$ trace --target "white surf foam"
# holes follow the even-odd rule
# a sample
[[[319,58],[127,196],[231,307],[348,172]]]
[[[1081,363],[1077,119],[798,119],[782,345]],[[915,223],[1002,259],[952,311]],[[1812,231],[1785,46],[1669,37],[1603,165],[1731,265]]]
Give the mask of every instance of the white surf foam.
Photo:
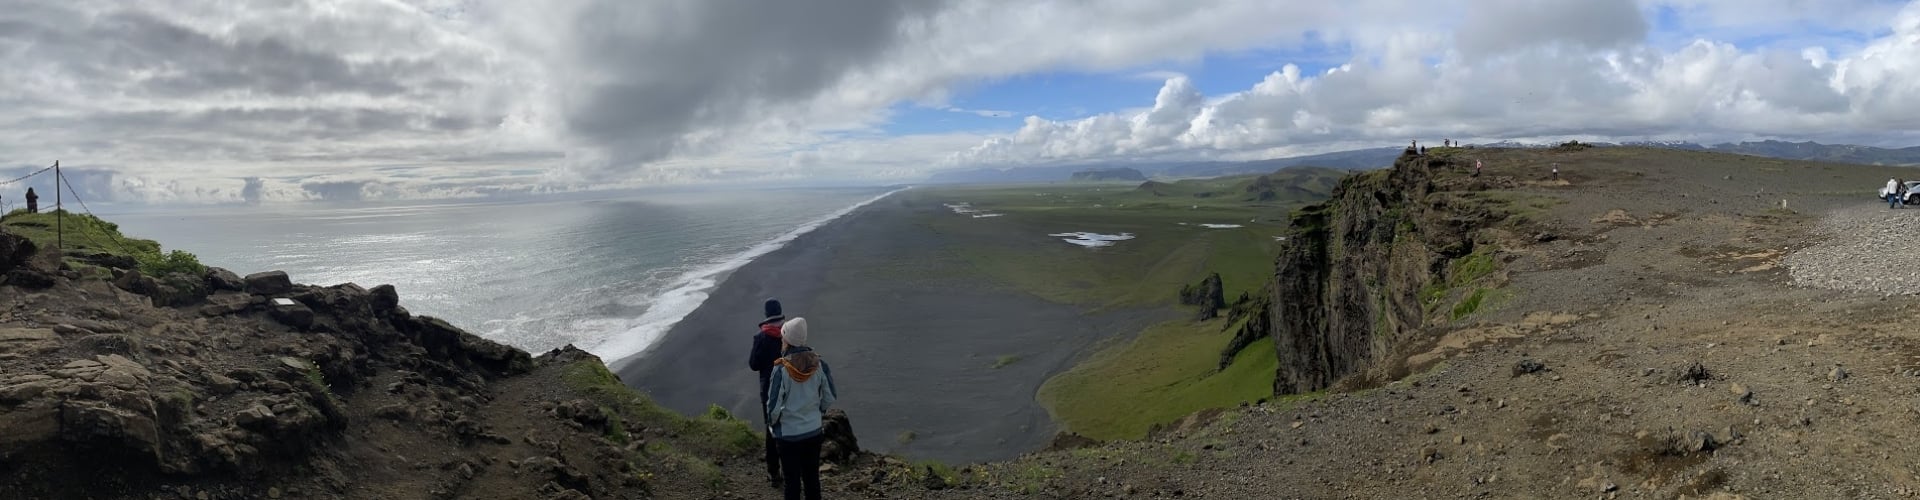
[[[849,214],[858,209],[910,188],[903,188],[888,192],[830,214],[726,259],[688,272],[674,279],[664,291],[647,299],[647,310],[638,317],[626,322],[623,328],[614,328],[615,333],[598,344],[584,349],[613,365],[645,352],[679,322],[705,302],[714,288],[729,274],[759,257],[782,248],[797,238]]]
[[[1130,233],[1123,233],[1115,235],[1087,232],[1073,232],[1069,233],[1061,233],[1049,234],[1049,236],[1062,238],[1067,243],[1090,248],[1113,246],[1116,242],[1133,239],[1134,235]]]
[[[1219,229],[1240,228],[1245,226],[1238,224],[1200,224],[1200,226],[1207,228],[1215,229]]]

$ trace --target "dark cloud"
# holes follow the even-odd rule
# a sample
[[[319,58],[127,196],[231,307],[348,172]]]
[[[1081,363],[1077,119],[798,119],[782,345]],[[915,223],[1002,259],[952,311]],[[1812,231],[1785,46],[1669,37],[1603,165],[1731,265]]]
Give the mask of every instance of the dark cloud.
[[[41,5],[0,17],[0,37],[45,53],[66,72],[92,84],[130,84],[127,90],[159,97],[181,98],[235,90],[289,96],[338,93],[384,96],[428,91],[425,86],[461,86],[444,77],[446,70],[431,60],[396,58],[350,61],[338,54],[305,48],[284,37],[243,38],[204,32],[138,10],[123,10],[91,17],[53,5]]]
[[[581,11],[570,29],[581,67],[595,74],[570,104],[566,121],[569,131],[607,150],[612,165],[630,166],[664,158],[688,144],[690,134],[735,126],[755,114],[811,99],[855,70],[873,62],[903,36],[902,22],[940,9],[942,1],[836,0],[813,2],[768,2],[757,0],[706,0],[694,2],[641,2],[610,0],[595,2]]]
[[[261,203],[262,199],[262,192],[265,186],[265,180],[259,177],[248,177],[243,179],[245,184],[241,192],[241,197],[244,203],[251,205],[257,205]]]
[[[1465,21],[1455,32],[1458,48],[1464,53],[1477,56],[1497,54],[1514,50],[1564,44],[1585,48],[1617,47],[1645,41],[1650,27],[1633,0],[1481,0],[1472,4]]]
[[[359,201],[366,198],[368,188],[372,185],[372,181],[325,181],[323,182],[307,182],[300,185],[303,190],[321,200],[328,201]]]

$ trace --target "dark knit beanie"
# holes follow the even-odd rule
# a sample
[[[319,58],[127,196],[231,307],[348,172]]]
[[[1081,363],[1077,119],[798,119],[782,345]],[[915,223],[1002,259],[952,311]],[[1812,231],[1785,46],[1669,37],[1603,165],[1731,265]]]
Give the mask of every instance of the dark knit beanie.
[[[767,299],[764,304],[764,316],[770,318],[781,316],[783,316],[782,305],[777,299]]]

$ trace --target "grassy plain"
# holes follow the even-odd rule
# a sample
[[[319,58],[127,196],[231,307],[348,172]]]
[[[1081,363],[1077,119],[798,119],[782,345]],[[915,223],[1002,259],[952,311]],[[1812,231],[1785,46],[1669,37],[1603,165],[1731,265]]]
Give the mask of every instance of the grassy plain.
[[[942,208],[921,222],[961,243],[950,249],[982,273],[1044,300],[1084,307],[1092,313],[1122,308],[1180,308],[1182,319],[1141,326],[1142,332],[1120,337],[1046,383],[1038,397],[1065,429],[1098,439],[1138,438],[1150,427],[1203,409],[1231,406],[1269,396],[1276,360],[1269,341],[1244,350],[1226,370],[1217,370],[1219,355],[1235,331],[1219,319],[1201,322],[1183,318],[1194,312],[1177,304],[1178,289],[1219,272],[1227,300],[1258,292],[1273,272],[1273,259],[1292,210],[1326,198],[1345,171],[1291,168],[1275,174],[1167,182],[1033,185],[986,187],[942,187],[912,192],[916,202],[965,208],[970,214]],[[1133,236],[1106,247],[1079,247],[1049,235],[1079,232]]]

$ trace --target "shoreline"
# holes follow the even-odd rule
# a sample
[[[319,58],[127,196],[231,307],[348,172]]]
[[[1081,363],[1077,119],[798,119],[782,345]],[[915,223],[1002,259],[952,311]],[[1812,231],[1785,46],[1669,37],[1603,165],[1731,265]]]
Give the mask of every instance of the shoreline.
[[[815,329],[814,345],[834,368],[842,407],[852,417],[863,448],[958,463],[1011,458],[1047,446],[1059,428],[1037,397],[1039,386],[1088,355],[1098,342],[1137,333],[1141,324],[1169,313],[1152,308],[1093,313],[1080,307],[1050,302],[993,280],[950,252],[952,238],[915,222],[920,217],[944,215],[945,207],[909,194],[885,197],[815,229],[735,270],[705,300],[646,351],[609,363],[628,385],[650,394],[658,403],[687,415],[704,412],[711,403],[758,423],[758,381],[744,363],[766,297],[780,298],[789,317],[807,316]]]
[[[677,277],[667,289],[654,296],[653,305],[635,319],[636,325],[619,334],[610,336],[590,347],[583,349],[604,359],[617,360],[608,364],[610,369],[618,370],[626,360],[637,358],[656,348],[664,337],[677,325],[710,300],[714,292],[733,274],[769,254],[786,249],[805,236],[848,217],[866,207],[911,189],[905,187],[889,191],[839,210],[797,227],[771,240],[751,247],[722,261],[704,266]],[[677,296],[697,296],[690,308],[662,307],[662,298]]]

